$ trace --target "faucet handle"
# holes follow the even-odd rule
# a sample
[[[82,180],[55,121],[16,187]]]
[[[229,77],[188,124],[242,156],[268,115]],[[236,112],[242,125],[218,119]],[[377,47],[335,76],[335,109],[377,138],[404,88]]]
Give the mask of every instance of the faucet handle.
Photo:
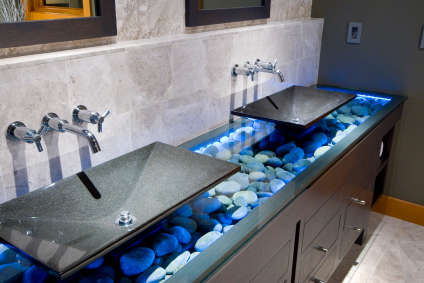
[[[43,152],[43,148],[41,144],[41,138],[42,140],[41,134],[38,133],[34,130],[32,130],[26,127],[25,124],[19,121],[15,121],[15,122],[10,124],[7,129],[6,132],[6,136],[8,140],[15,141],[15,142],[22,141],[26,142],[30,144],[35,143],[39,152]]]
[[[98,132],[101,133],[102,131],[102,125],[104,121],[104,120],[110,113],[110,111],[108,110],[106,111],[102,114],[98,120]]]
[[[264,62],[259,59],[257,59],[255,63],[257,66],[263,68],[271,70],[276,69],[277,61],[276,59],[274,62],[274,64],[273,64],[270,62]]]

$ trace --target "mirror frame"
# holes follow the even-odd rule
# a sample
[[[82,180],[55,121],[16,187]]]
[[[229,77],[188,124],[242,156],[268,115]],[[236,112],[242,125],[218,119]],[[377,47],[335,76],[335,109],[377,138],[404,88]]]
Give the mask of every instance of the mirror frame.
[[[68,41],[96,38],[117,35],[116,13],[115,6],[115,0],[98,0],[98,8],[97,12],[98,16],[82,18],[47,20],[0,23],[0,48],[6,48]]]
[[[226,23],[244,21],[261,19],[265,19],[270,17],[271,0],[262,0],[262,6],[258,7],[231,8],[227,9],[223,9],[203,10],[199,9],[199,0],[186,0],[186,26],[189,27]]]

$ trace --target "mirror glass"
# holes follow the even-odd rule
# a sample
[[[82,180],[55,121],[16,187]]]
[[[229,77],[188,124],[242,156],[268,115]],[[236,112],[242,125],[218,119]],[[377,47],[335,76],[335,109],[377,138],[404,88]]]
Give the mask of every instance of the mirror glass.
[[[96,12],[97,0],[0,0],[0,23],[9,22],[27,21],[48,20],[68,18],[76,18],[96,16]]]
[[[262,0],[199,0],[199,8],[204,10],[209,9],[220,9],[235,8],[250,7],[254,7],[263,6],[262,4]]]

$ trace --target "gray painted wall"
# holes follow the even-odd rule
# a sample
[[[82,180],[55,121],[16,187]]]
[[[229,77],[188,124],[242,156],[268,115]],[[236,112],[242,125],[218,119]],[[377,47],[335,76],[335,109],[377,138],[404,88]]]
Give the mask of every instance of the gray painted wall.
[[[325,18],[319,76],[319,83],[361,89],[407,95],[409,97],[395,142],[396,149],[392,163],[389,169],[389,184],[384,194],[400,199],[419,204],[424,206],[424,50],[418,49],[424,24],[424,1],[420,0],[399,1],[395,0],[361,0],[351,1],[329,0],[313,0],[312,17]],[[351,45],[346,43],[347,30],[349,21],[363,23],[362,38],[360,45]]]

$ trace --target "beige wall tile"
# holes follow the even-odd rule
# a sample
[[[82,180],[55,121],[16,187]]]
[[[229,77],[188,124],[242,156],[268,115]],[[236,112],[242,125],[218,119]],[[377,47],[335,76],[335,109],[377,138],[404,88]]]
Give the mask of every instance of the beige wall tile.
[[[283,64],[284,64],[299,60],[303,58],[303,49],[301,35],[301,31],[302,23],[298,23],[285,27],[284,42],[284,51]]]
[[[271,15],[269,20],[268,18],[268,22],[280,22],[285,21],[288,19],[289,5],[289,1],[291,0],[272,0],[271,3]]]
[[[319,53],[320,51],[322,31],[323,26],[321,21],[314,21],[310,22],[307,22],[302,24],[302,28],[301,30],[302,36],[303,56],[304,58],[312,56]]]
[[[210,106],[210,93],[208,89],[204,90],[198,91],[191,94],[175,98],[167,101],[165,109],[165,120],[166,130],[168,134],[169,141],[171,145],[178,145],[183,143],[209,131],[208,118],[208,114]]]
[[[304,59],[300,61],[299,72],[299,84],[303,86],[310,86],[317,83],[318,76],[319,64],[320,55],[319,54]]]
[[[168,135],[166,130],[165,117],[166,106],[166,102],[163,102],[153,105],[134,111],[130,112],[131,130],[132,150],[135,150],[152,143],[158,141],[165,143],[168,143]]]
[[[69,117],[70,113],[69,101],[67,91],[65,64],[58,61],[57,63],[39,65],[18,69],[8,70],[0,72],[0,132],[5,133],[7,126],[14,121],[22,121],[26,126],[35,130],[39,129],[41,125],[41,120],[44,115],[49,112],[54,112],[67,118]],[[0,137],[0,150],[16,143],[7,143],[4,133]]]
[[[304,19],[309,18],[311,17],[312,1],[313,0],[290,0],[289,7],[288,18],[289,20]]]
[[[0,204],[6,202],[7,200],[4,188],[3,181],[3,177],[4,176],[0,175]]]

